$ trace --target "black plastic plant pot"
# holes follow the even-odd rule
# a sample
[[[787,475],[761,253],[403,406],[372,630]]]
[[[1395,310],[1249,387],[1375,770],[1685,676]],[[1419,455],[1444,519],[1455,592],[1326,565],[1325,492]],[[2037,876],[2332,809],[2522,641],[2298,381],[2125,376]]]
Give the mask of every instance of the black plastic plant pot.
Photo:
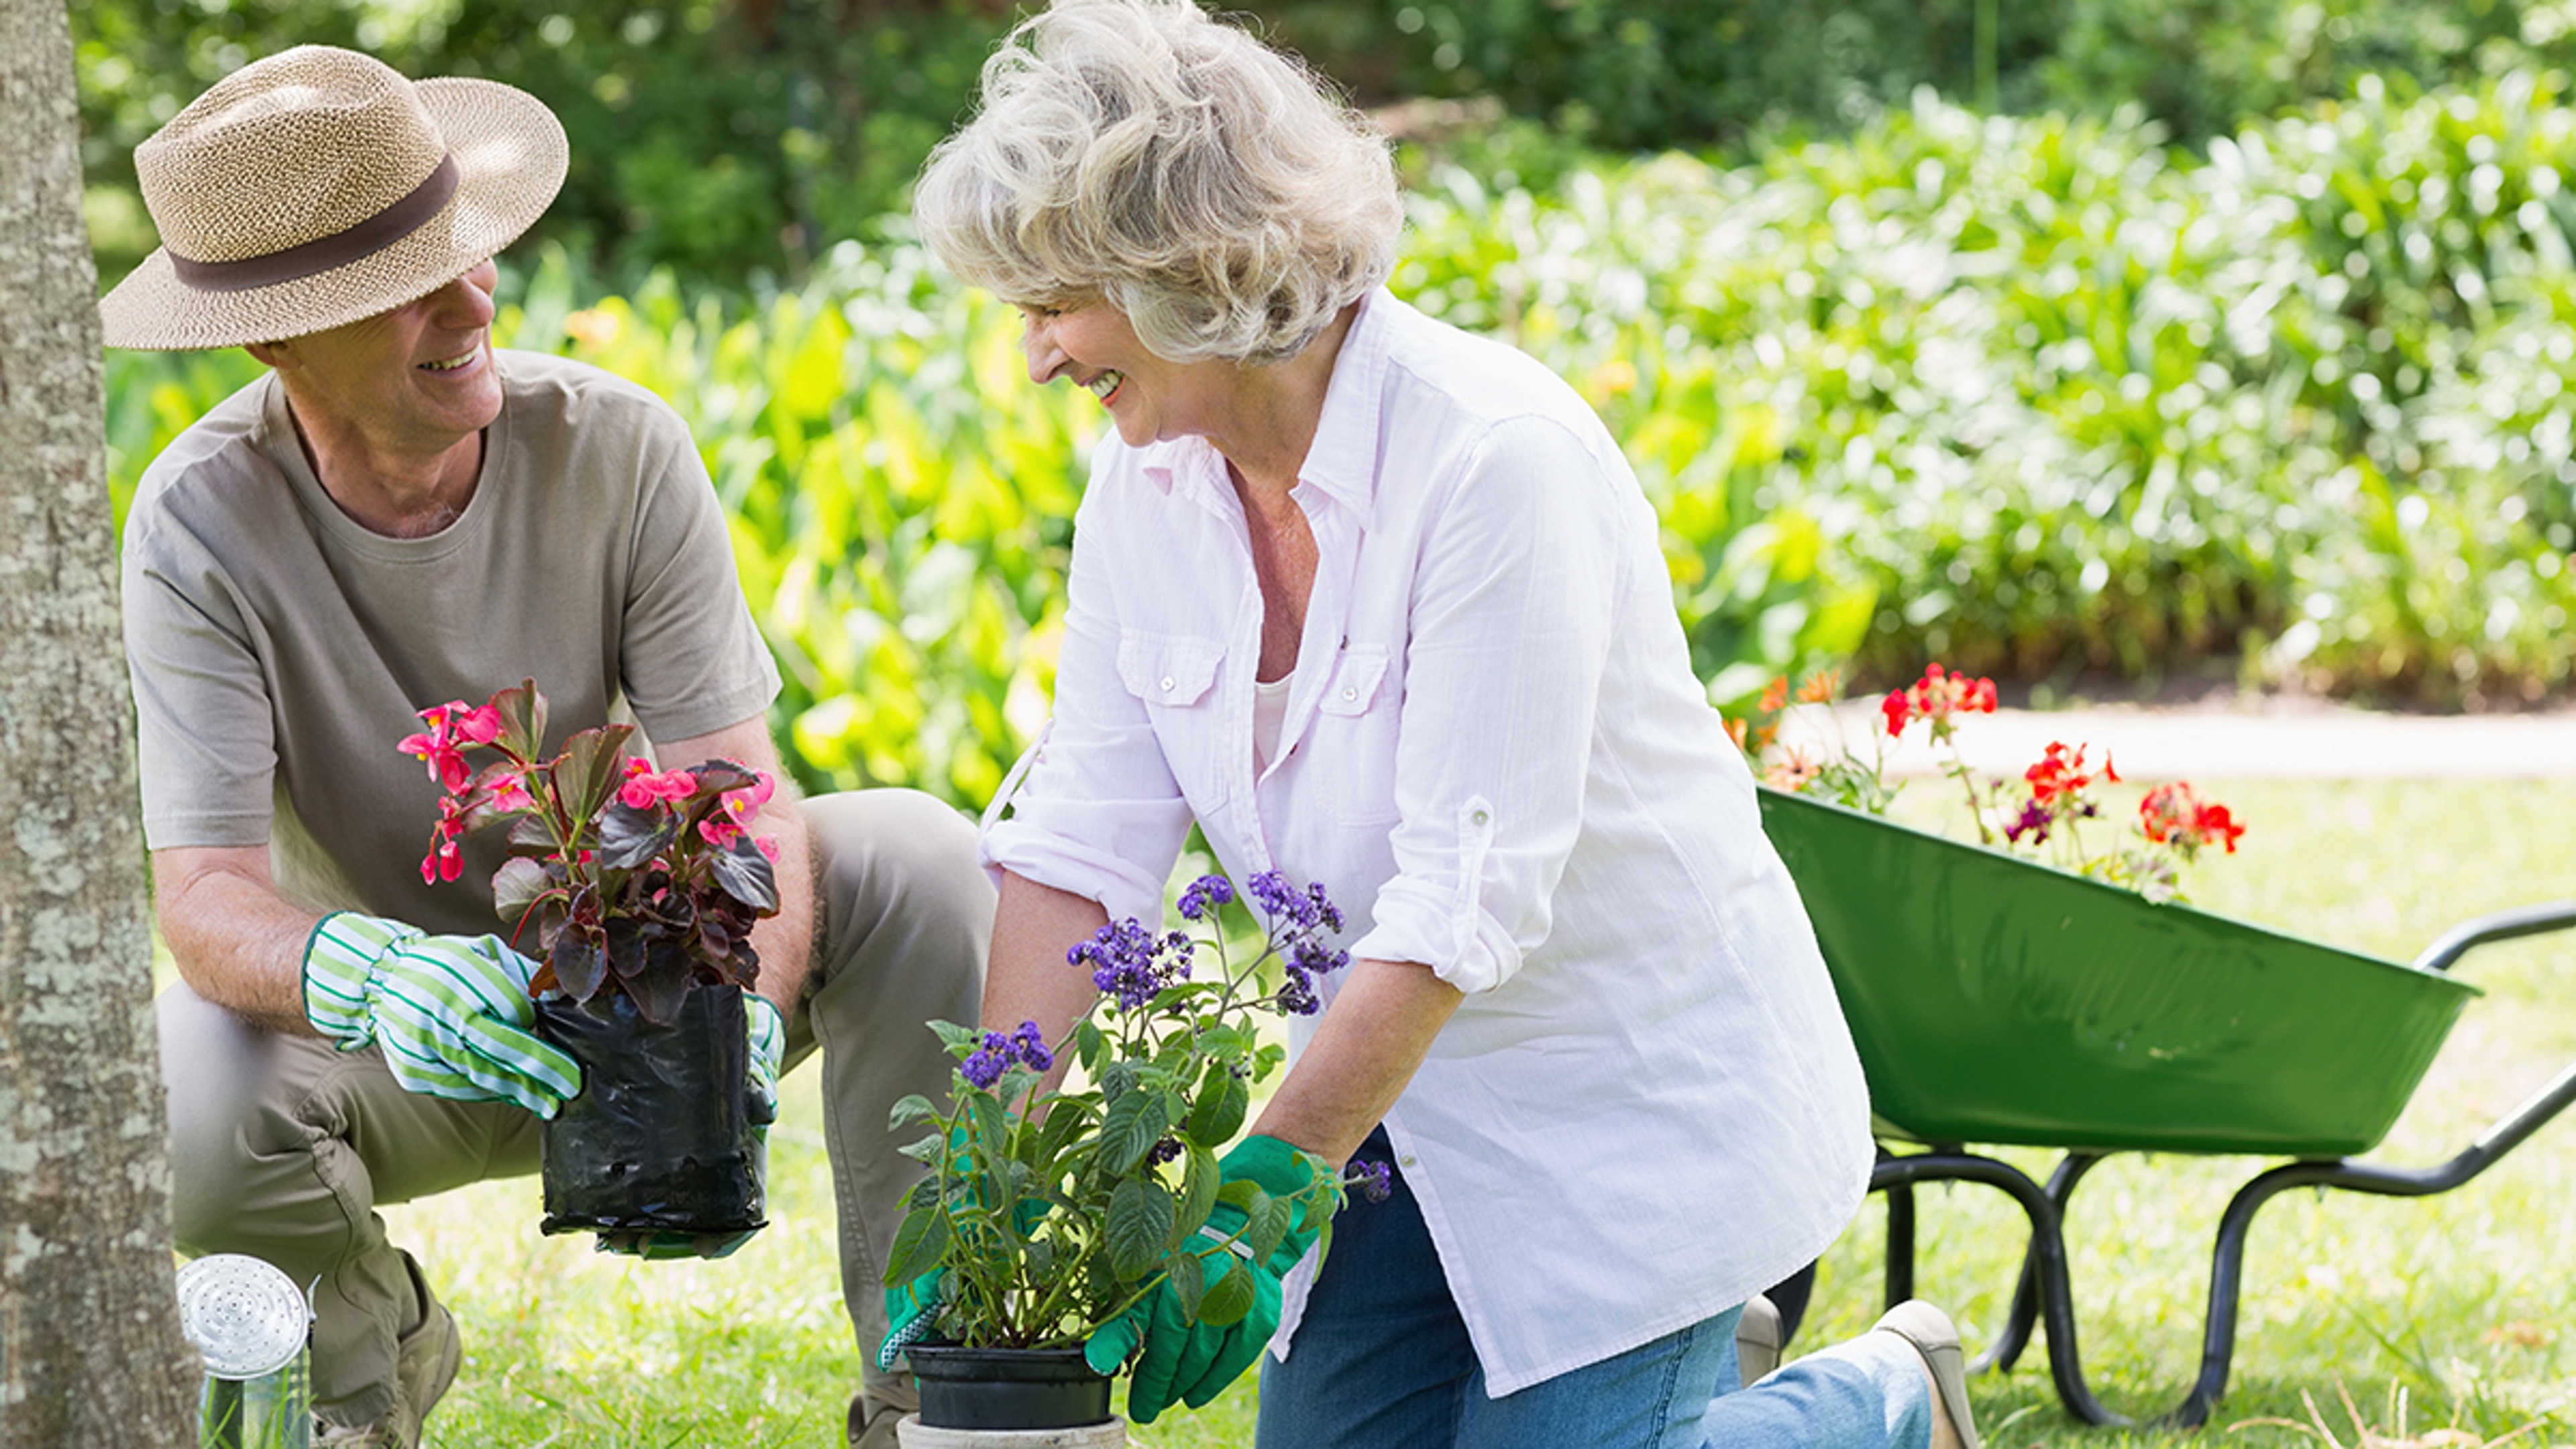
[[[559,997],[536,1002],[537,1031],[582,1066],[584,1086],[540,1132],[545,1233],[646,1231],[703,1234],[743,1233],[764,1227],[765,1153],[751,1114],[744,1005],[740,987],[700,985],[686,991],[675,1020],[660,1026],[645,1019],[624,995],[606,991],[583,1004]]]
[[[921,1423],[927,1427],[955,1429],[1027,1430],[1085,1427],[1110,1421],[1111,1380],[1091,1370],[1080,1347],[1048,1349],[982,1348],[921,1344],[907,1349],[907,1356],[918,1381]]]

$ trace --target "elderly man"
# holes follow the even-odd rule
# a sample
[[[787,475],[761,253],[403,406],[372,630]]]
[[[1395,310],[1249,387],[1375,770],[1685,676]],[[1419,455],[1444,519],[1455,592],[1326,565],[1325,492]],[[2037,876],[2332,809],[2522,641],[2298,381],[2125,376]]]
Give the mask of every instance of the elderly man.
[[[460,1363],[459,1331],[414,1258],[389,1242],[375,1207],[537,1167],[537,1126],[577,1084],[569,1062],[528,1031],[530,961],[490,934],[499,831],[469,841],[462,881],[427,887],[416,865],[440,788],[395,747],[422,709],[532,677],[552,704],[551,740],[612,718],[633,720],[666,767],[720,757],[778,772],[764,717],[780,683],[737,584],[719,503],[682,422],[650,394],[588,366],[492,348],[494,256],[550,204],[567,167],[562,128],[532,96],[490,81],[406,79],[365,55],[308,46],[245,67],[192,103],[137,152],[138,172],[164,247],[101,302],[107,341],[133,349],[243,346],[271,371],[194,424],[147,471],[127,521],[122,588],[158,920],[184,979],[158,1002],[172,1129],[177,1238],[185,1251],[254,1253],[316,1288],[312,1367],[317,1443],[411,1445]],[[755,1076],[821,1050],[845,1294],[862,1345],[885,1334],[879,1275],[910,1172],[887,1130],[895,1100],[942,1090],[951,1066],[925,1019],[975,1020],[993,904],[966,822],[926,795],[882,789],[797,803],[782,790],[756,827],[777,840],[781,911],[755,931],[762,999],[751,1013]],[[391,981],[496,1003],[474,1034],[509,1058],[463,1086],[457,1032],[364,1007]],[[888,1445],[909,1385],[872,1372],[851,1404],[852,1441]],[[603,1245],[649,1256],[728,1252],[735,1243],[620,1239]]]

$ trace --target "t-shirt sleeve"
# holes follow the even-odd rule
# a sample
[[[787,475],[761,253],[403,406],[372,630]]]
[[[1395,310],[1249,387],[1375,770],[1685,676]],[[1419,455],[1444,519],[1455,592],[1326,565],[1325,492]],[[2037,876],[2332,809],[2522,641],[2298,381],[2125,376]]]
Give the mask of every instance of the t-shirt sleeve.
[[[624,696],[647,736],[657,740],[685,739],[710,733],[762,714],[780,691],[780,677],[740,586],[723,508],[702,462],[677,415],[657,406],[649,414],[656,433],[635,518],[636,537],[626,594],[620,653]]]
[[[270,837],[276,760],[273,717],[253,635],[256,625],[212,555],[157,508],[157,491],[146,488],[129,520],[122,558],[122,628],[137,717],[139,782],[148,848],[259,845]]]

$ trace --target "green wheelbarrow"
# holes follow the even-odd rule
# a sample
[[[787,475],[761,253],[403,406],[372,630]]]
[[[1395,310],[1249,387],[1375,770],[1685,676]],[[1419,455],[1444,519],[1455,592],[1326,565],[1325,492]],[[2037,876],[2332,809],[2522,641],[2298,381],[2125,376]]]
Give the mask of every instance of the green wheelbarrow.
[[[1871,1187],[1888,1195],[1887,1300],[1913,1297],[1913,1185],[1934,1181],[1980,1182],[2014,1197],[2030,1220],[2031,1238],[2010,1318],[1978,1368],[2008,1369],[2044,1324],[2055,1387],[2068,1412],[2088,1424],[2127,1424],[2096,1401],[2081,1374],[2063,1234],[2065,1207],[2085,1172],[2115,1150],[2287,1157],[2240,1188],[2221,1219],[2213,1260],[2201,1375],[2166,1424],[2204,1424],[2229,1378],[2245,1241],[2254,1215],[2269,1198],[2298,1185],[2417,1197],[2464,1184],[2576,1100],[2576,1065],[2444,1165],[2417,1170],[2362,1163],[2401,1113],[2466,1004],[2482,992],[2445,974],[2464,952],[2482,944],[2576,926],[2576,901],[2501,913],[2461,924],[2407,965],[2327,947],[1792,794],[1761,789],[1764,824],[1804,899],[1863,1064],[1883,1145]],[[2044,1186],[2011,1165],[1966,1151],[1968,1143],[2048,1147],[2066,1154]]]

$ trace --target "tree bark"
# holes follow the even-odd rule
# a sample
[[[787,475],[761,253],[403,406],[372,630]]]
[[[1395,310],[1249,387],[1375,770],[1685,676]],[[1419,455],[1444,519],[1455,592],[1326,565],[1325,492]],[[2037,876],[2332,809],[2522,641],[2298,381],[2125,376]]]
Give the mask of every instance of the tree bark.
[[[64,0],[0,0],[0,1449],[193,1445],[198,1360],[181,1335],[176,1312],[165,1110],[151,1004],[151,952],[130,701],[119,641],[116,546],[104,476],[101,355],[94,272],[83,220],[71,46]]]

